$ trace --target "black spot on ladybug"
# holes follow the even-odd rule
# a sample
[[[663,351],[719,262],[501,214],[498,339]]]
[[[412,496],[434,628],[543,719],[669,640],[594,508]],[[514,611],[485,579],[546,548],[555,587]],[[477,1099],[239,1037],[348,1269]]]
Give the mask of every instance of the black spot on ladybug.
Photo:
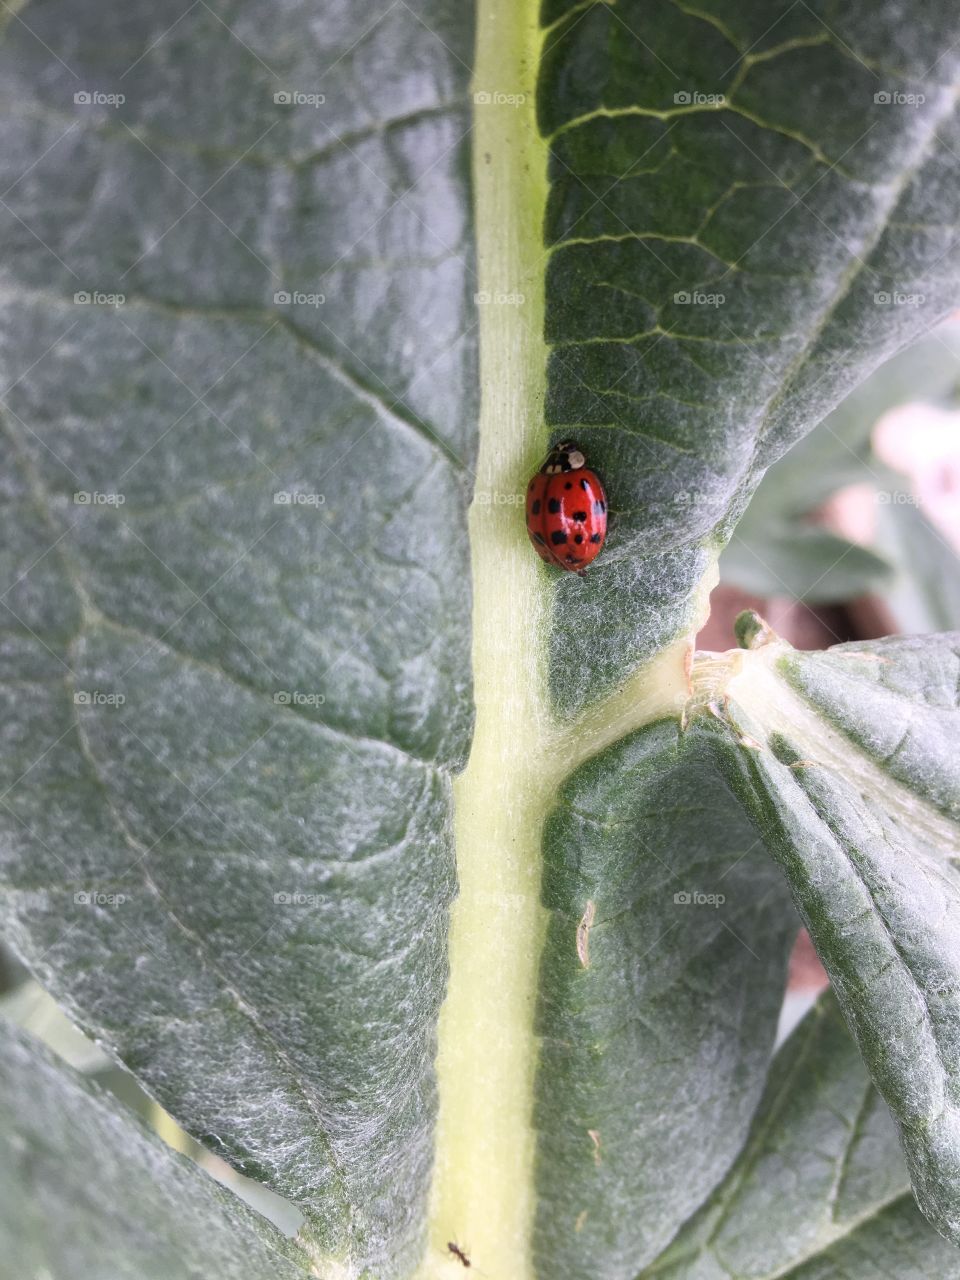
[[[602,539],[602,535],[599,533],[595,533],[590,537],[590,542],[596,544],[600,543]]]
[[[540,545],[545,546],[546,544],[544,539],[539,532],[534,532],[533,536],[535,541]]]
[[[541,508],[541,503],[540,499],[535,499],[531,505],[531,513],[534,515],[539,515]]]
[[[564,487],[566,490],[570,490],[573,487],[572,482],[569,481],[565,483]]]
[[[587,511],[575,511],[572,515],[573,520],[579,523],[585,522],[587,518]]]
[[[567,532],[560,530],[552,533],[551,540],[554,545],[559,545],[567,543]]]
[[[595,500],[593,504],[593,508],[596,513],[602,514],[607,509],[603,500]]]
[[[551,498],[548,503],[548,510],[553,514],[559,513],[561,509],[561,504],[559,500],[555,498]]]
[[[583,541],[583,535],[578,533],[574,538],[574,542],[577,544],[581,544]]]

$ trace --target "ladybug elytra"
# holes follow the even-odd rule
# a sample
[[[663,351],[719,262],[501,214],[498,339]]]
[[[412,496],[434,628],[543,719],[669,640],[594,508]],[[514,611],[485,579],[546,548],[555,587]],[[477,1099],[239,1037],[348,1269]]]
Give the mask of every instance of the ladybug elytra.
[[[607,506],[604,488],[598,476],[587,467],[584,453],[575,443],[567,441],[554,446],[541,468],[529,483],[526,502],[526,518],[528,534],[539,555],[546,561],[563,569],[581,574],[601,551],[607,531]]]

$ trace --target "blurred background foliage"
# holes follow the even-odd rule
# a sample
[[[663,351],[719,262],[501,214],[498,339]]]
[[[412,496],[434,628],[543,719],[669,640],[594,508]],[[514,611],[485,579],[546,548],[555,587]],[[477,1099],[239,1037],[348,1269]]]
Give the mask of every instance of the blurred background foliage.
[[[868,639],[891,632],[919,633],[960,628],[960,447],[960,317],[954,317],[882,366],[766,474],[720,560],[720,601],[737,591],[774,604],[773,613],[813,613],[849,632],[832,639]],[[801,648],[822,647],[789,635],[789,624],[778,627],[769,609],[761,609],[775,627]],[[709,631],[711,648],[728,610]]]

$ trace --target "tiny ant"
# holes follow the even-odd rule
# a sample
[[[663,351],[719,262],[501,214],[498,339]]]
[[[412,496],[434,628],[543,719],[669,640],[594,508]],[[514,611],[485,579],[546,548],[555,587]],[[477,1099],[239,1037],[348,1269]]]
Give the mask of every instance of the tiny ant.
[[[464,1267],[469,1268],[473,1265],[468,1256],[456,1243],[451,1241],[447,1245],[448,1251],[461,1262]]]

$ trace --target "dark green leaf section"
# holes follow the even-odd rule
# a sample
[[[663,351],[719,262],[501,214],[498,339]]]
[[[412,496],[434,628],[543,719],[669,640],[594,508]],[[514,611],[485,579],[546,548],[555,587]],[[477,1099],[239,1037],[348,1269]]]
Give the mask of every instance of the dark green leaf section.
[[[326,3],[322,10],[264,4],[43,3],[7,25],[0,57],[0,94],[9,125],[0,174],[4,283],[0,296],[0,362],[5,393],[0,598],[3,747],[0,816],[4,928],[37,974],[76,1019],[120,1056],[188,1131],[305,1210],[321,1248],[355,1270],[408,1270],[420,1246],[433,1141],[435,1021],[445,982],[447,906],[454,890],[449,774],[465,758],[471,726],[465,500],[475,427],[475,364],[465,144],[472,17],[467,7],[438,0],[407,5]]]
[[[109,1096],[49,1054],[24,1033],[5,1022],[0,1039],[0,1213],[4,1273],[19,1280],[41,1276],[49,1280],[247,1280],[301,1280],[310,1273],[305,1257],[267,1222],[246,1209],[232,1194],[222,1191],[213,1180],[142,1127]]]
[[[770,3],[684,5],[667,0],[582,4],[567,0],[545,4],[546,38],[538,97],[540,127],[550,142],[546,331],[550,346],[546,414],[552,435],[576,435],[607,484],[612,518],[607,551],[586,578],[557,585],[552,643],[554,688],[561,708],[572,710],[691,622],[691,596],[709,549],[721,546],[763,470],[830,411],[878,362],[929,326],[956,302],[959,263],[953,195],[960,172],[960,129],[955,110],[960,15],[946,0],[921,0],[912,6],[859,0],[849,5]]]
[[[693,729],[681,737],[673,721],[651,725],[585,764],[565,785],[545,829],[543,898],[550,915],[542,966],[538,1029],[543,1038],[536,1094],[537,1175],[540,1197],[534,1244],[538,1275],[570,1277],[632,1277],[640,1264],[653,1258],[724,1173],[742,1142],[760,1093],[779,1011],[787,952],[798,927],[783,880],[758,843],[755,830],[716,768],[709,741]]]
[[[957,828],[944,814],[956,814],[959,778],[956,751],[957,636],[840,646],[823,654],[786,653],[776,665],[823,715],[806,722],[785,711],[782,728],[770,729],[770,720],[741,715],[734,692],[727,715],[759,742],[756,749],[729,749],[722,757],[787,877],[843,1009],[879,1089],[896,1117],[919,1203],[934,1225],[951,1239],[960,1240],[960,888]],[[830,720],[851,736],[846,740],[827,727]]]
[[[642,1280],[787,1280],[878,1280],[884,1276],[903,1280],[956,1280],[960,1275],[960,1254],[932,1231],[915,1207],[894,1127],[831,997],[824,997],[777,1054],[748,1140],[726,1179],[701,1212],[686,1225],[663,1255],[641,1274]]]

